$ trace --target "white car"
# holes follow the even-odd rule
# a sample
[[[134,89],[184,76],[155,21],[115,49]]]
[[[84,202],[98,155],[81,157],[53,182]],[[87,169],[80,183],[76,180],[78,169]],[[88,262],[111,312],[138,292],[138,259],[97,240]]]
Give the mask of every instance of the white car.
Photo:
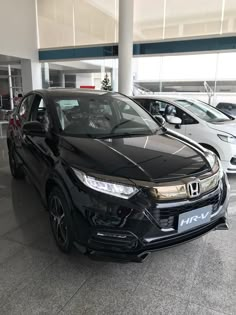
[[[167,127],[176,131],[192,139],[206,148],[216,153],[219,157],[222,163],[224,170],[228,173],[236,173],[236,121],[234,118],[203,102],[195,99],[190,99],[178,97],[160,97],[156,95],[151,96],[137,96],[132,98],[140,104],[153,115],[161,115],[165,118]]]

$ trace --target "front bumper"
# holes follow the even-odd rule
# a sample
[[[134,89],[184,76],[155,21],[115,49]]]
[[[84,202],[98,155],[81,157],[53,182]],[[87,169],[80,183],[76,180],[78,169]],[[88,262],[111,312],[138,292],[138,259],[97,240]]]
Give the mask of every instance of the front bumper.
[[[221,161],[222,166],[226,173],[235,174],[236,172],[236,165],[235,165],[230,162],[233,159],[236,159],[236,156],[232,156],[230,160],[230,161],[225,161]]]
[[[191,230],[185,233],[178,234],[174,237],[164,239],[160,239],[150,246],[144,247],[139,251],[135,252],[127,252],[123,253],[114,251],[106,251],[93,249],[89,249],[87,253],[90,257],[101,259],[102,257],[110,260],[111,259],[123,261],[141,262],[146,259],[148,255],[152,252],[163,249],[175,246],[198,238],[211,231],[218,230],[228,230],[228,225],[226,216],[222,216],[217,220],[206,225],[204,225],[196,229]]]
[[[231,144],[221,141],[221,146],[218,150],[220,154],[221,162],[223,168],[226,173],[236,173],[236,162],[235,164],[236,158],[236,146],[235,144]]]
[[[226,175],[224,175],[218,188],[214,191],[198,200],[192,201],[176,202],[171,204],[161,204],[165,206],[161,211],[159,205],[154,204],[143,195],[137,197],[137,200],[125,201],[120,205],[115,204],[113,207],[116,211],[116,216],[109,208],[113,206],[104,200],[102,204],[108,207],[102,215],[100,210],[94,209],[90,201],[82,210],[85,219],[82,230],[85,232],[81,234],[81,229],[77,228],[81,222],[75,216],[73,221],[75,234],[75,245],[91,256],[105,256],[117,260],[142,261],[150,252],[173,246],[196,238],[212,230],[223,229],[228,229],[227,220],[227,210],[229,199],[229,184]],[[179,234],[177,230],[179,213],[183,213],[206,206],[207,204],[212,205],[212,213],[210,222],[188,230]],[[94,199],[93,205],[97,205],[101,203],[101,200]],[[76,233],[80,229],[80,236]]]

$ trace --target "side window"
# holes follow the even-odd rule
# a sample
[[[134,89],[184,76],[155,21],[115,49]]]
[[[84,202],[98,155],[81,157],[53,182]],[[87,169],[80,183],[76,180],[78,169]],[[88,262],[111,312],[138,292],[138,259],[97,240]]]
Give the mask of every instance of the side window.
[[[49,121],[49,117],[45,102],[44,102],[43,98],[39,95],[36,95],[33,102],[32,107],[32,109],[29,117],[29,121],[37,121],[41,123],[45,131],[48,131],[50,123]]]
[[[162,101],[159,101],[160,106],[159,109],[161,115],[164,116],[165,114],[165,110],[168,104]]]
[[[139,103],[141,105],[148,111],[150,111],[150,101],[145,99],[135,99],[135,101]]]
[[[198,124],[198,121],[196,120],[191,116],[184,112],[183,111],[182,118],[180,117],[182,120],[182,125],[185,125]]]
[[[171,104],[168,104],[165,109],[165,116],[172,116],[179,117],[182,121],[182,125],[184,125],[197,124],[198,122],[191,116],[179,108]]]
[[[31,104],[34,98],[34,95],[30,95],[26,97],[25,97],[22,102],[19,108],[18,114],[20,119],[23,123],[28,119],[29,111],[30,113]]]
[[[224,103],[218,103],[218,105],[216,107],[221,110],[225,109],[225,107]]]
[[[161,110],[161,102],[157,100],[152,100],[150,104],[150,113],[153,115],[160,115],[161,113],[160,108]]]

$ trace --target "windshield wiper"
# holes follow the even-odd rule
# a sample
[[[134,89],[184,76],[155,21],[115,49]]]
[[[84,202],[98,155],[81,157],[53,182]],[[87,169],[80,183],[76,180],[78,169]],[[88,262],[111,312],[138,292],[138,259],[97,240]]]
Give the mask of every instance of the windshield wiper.
[[[130,120],[126,120],[122,121],[116,125],[112,128],[111,133],[112,133],[118,128],[123,125],[132,121],[134,120],[132,119],[128,119]]]

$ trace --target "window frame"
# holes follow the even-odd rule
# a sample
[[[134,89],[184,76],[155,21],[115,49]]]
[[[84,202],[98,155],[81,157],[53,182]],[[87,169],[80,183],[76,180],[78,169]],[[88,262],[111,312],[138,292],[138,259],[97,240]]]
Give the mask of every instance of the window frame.
[[[27,120],[28,122],[37,121],[39,120],[35,120],[31,119],[34,109],[36,112],[36,108],[38,110],[40,107],[41,100],[43,100],[47,113],[47,114],[49,121],[49,126],[48,130],[52,130],[53,122],[50,113],[49,106],[47,105],[47,101],[45,96],[42,94],[38,93],[34,93],[34,98],[31,104],[30,112],[29,112]],[[33,103],[38,100],[36,99],[39,98],[39,102],[35,104]],[[33,107],[37,107],[35,108]]]
[[[25,95],[22,100],[18,107],[17,112],[17,116],[20,121],[27,122],[29,118],[31,111],[33,102],[35,98],[35,94],[34,93],[30,93],[26,95]],[[22,118],[22,114],[20,114],[20,112],[24,102],[28,99],[30,98],[31,98],[31,99],[28,105],[29,106],[28,110],[25,111],[26,115],[25,119]]]
[[[181,116],[177,115],[176,117],[180,118],[182,120],[181,125],[185,126],[190,125],[194,125],[199,124],[199,121],[196,119],[191,115],[185,111],[177,105],[176,104],[167,102],[162,100],[161,102],[166,104],[168,106],[173,106],[177,109],[176,111],[178,115],[178,111],[183,113],[182,114]],[[183,118],[183,114],[184,114],[190,117],[193,121],[193,123],[185,123]],[[167,115],[165,114],[164,114],[165,116]],[[165,110],[166,112],[166,107]]]

